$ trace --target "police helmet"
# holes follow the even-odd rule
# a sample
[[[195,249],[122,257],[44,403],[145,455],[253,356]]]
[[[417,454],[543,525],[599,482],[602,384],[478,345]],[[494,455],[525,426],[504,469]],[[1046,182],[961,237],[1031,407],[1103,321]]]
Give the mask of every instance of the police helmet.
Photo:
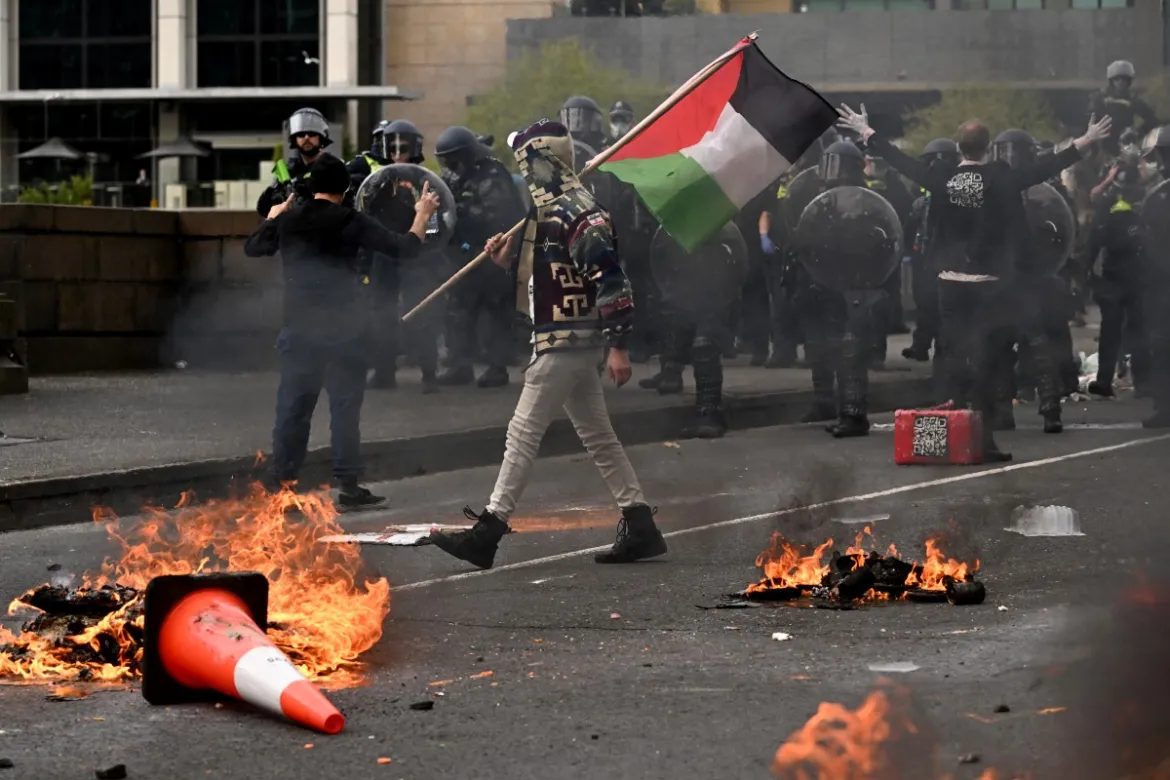
[[[381,154],[387,160],[392,159],[395,153],[405,147],[409,155],[409,161],[415,164],[420,164],[424,161],[423,136],[420,130],[412,123],[406,120],[385,121],[379,146]]]
[[[1142,157],[1156,164],[1161,172],[1165,173],[1170,171],[1170,126],[1160,126],[1151,131],[1144,140],[1142,146]]]
[[[931,140],[923,149],[922,158],[931,163],[938,161],[957,165],[961,158],[960,152],[957,143],[951,139],[942,137]]]
[[[297,148],[296,137],[301,134],[309,133],[317,135],[320,139],[321,148],[328,146],[331,142],[328,123],[321,112],[312,108],[302,108],[293,113],[289,119],[289,143],[291,148]]]
[[[835,186],[850,180],[856,180],[864,178],[865,162],[865,156],[857,146],[850,141],[838,141],[829,145],[824,151],[819,164],[818,173],[822,181],[831,186]]]
[[[1019,168],[1030,164],[1035,161],[1037,154],[1037,144],[1034,138],[1025,131],[1017,129],[1009,129],[999,134],[993,142],[992,159],[1005,162],[1009,166],[1013,168]]]
[[[480,141],[478,136],[468,128],[461,126],[452,126],[443,131],[436,142],[435,153],[443,167],[451,169],[459,164],[469,165],[487,155],[488,151]]]
[[[599,136],[603,134],[603,115],[597,103],[590,98],[583,96],[573,96],[564,102],[560,111],[560,120],[573,137],[588,136]]]
[[[1135,76],[1135,69],[1131,62],[1123,60],[1119,60],[1111,63],[1107,68],[1106,76],[1108,81],[1116,78],[1125,78],[1132,81]]]
[[[634,118],[634,112],[631,106],[626,102],[622,100],[618,100],[613,103],[610,109],[609,115],[611,120],[622,119],[632,122]]]

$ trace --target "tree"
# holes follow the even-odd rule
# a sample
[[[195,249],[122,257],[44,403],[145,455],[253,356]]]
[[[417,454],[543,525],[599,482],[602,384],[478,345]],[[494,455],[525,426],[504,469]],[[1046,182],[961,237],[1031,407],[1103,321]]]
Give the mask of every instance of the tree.
[[[958,88],[944,91],[938,103],[916,110],[907,116],[907,128],[904,137],[910,149],[919,150],[932,139],[940,137],[953,138],[959,125],[970,119],[978,118],[990,127],[992,137],[1007,129],[1022,129],[1038,139],[1058,140],[1059,126],[1056,116],[1041,92],[990,88]]]
[[[622,69],[600,64],[575,37],[542,44],[540,49],[509,62],[504,80],[488,93],[478,96],[466,112],[463,124],[479,134],[491,134],[495,137],[494,152],[501,160],[511,164],[512,156],[507,145],[508,136],[542,118],[556,118],[564,101],[572,95],[586,95],[597,102],[603,113],[618,99],[626,100],[642,117],[654,109],[670,92],[665,88],[636,79]]]

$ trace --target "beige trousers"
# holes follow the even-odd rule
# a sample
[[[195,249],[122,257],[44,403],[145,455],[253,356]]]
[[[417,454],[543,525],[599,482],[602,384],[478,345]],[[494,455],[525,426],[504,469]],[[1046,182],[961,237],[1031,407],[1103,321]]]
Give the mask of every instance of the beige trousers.
[[[560,409],[564,410],[620,508],[646,504],[636,475],[612,427],[605,403],[598,367],[603,355],[594,349],[544,353],[526,369],[524,387],[508,429],[504,459],[487,509],[506,522],[525,489],[544,434]]]

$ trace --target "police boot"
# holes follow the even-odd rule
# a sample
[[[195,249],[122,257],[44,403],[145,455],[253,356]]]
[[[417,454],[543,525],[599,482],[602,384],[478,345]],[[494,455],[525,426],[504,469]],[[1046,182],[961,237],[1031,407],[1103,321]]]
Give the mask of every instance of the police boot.
[[[657,510],[645,505],[622,508],[622,516],[618,524],[616,541],[611,549],[595,554],[595,562],[604,564],[617,563],[628,563],[665,554],[668,550],[667,545],[653,518]]]
[[[475,380],[474,371],[471,365],[453,365],[445,368],[437,374],[437,384],[443,386],[457,386],[470,384]]]
[[[440,385],[437,376],[432,372],[422,374],[422,394],[434,394],[440,392]]]
[[[674,363],[663,365],[662,369],[657,376],[657,381],[655,388],[659,394],[665,395],[670,394],[678,394],[682,392],[683,388],[682,366]]]
[[[929,362],[931,358],[930,351],[928,347],[913,345],[904,349],[900,352],[904,358],[918,362]]]
[[[1057,434],[1063,432],[1063,426],[1061,416],[1061,410],[1059,407],[1047,410],[1042,413],[1043,419],[1043,429],[1045,433],[1052,434]]]
[[[834,438],[850,438],[867,436],[870,429],[870,424],[866,415],[852,415],[842,414],[836,424],[827,428]]]
[[[499,542],[510,530],[508,524],[486,509],[477,516],[470,507],[464,507],[464,516],[468,519],[477,521],[471,529],[451,533],[433,532],[429,538],[432,544],[455,558],[468,562],[482,569],[491,569]]]
[[[766,365],[769,357],[767,351],[753,351],[749,365],[753,367],[761,367]]]
[[[1086,389],[1089,394],[1104,397],[1111,398],[1115,397],[1115,391],[1111,384],[1106,384],[1093,379],[1088,384]]]
[[[1000,449],[998,444],[994,439],[991,429],[985,426],[983,430],[982,448],[983,460],[984,463],[997,463],[1008,462],[1012,460],[1012,455]]]
[[[771,354],[767,359],[763,366],[767,369],[773,369],[790,368],[794,367],[797,361],[797,356],[795,348],[788,349],[778,348],[774,348]]]
[[[479,388],[493,388],[506,386],[509,382],[509,376],[507,368],[503,366],[489,366],[480,376],[476,383]]]
[[[716,346],[712,343],[696,344],[694,368],[696,411],[696,423],[682,433],[684,438],[721,438],[727,430],[721,411],[723,376],[722,364]]]

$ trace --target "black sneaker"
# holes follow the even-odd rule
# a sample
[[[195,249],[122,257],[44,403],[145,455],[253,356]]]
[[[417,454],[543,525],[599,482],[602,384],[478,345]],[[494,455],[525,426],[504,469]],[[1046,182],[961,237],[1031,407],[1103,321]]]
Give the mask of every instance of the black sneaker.
[[[369,489],[358,486],[351,486],[341,488],[336,505],[340,513],[365,510],[378,507],[386,503],[386,497],[373,494]]]
[[[929,362],[931,358],[929,349],[917,348],[912,346],[903,349],[901,353],[904,358],[918,362]]]
[[[641,505],[622,509],[622,517],[619,521],[615,543],[610,550],[595,554],[595,562],[604,564],[617,563],[628,563],[665,554],[668,550],[667,545],[653,518],[657,510],[645,505]]]
[[[451,533],[439,532],[432,533],[429,538],[430,542],[453,557],[470,563],[482,569],[488,569],[492,567],[500,539],[510,531],[507,523],[485,509],[479,516],[469,507],[463,509],[465,518],[477,521],[471,529]]]

